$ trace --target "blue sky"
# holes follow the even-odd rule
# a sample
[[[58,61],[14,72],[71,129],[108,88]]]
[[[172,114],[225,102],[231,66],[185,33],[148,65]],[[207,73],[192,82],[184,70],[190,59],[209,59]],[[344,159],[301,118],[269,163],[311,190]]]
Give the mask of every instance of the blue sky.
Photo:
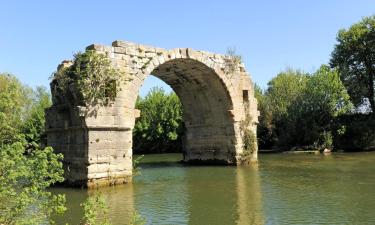
[[[147,1],[143,0],[135,1],[4,1],[0,2],[0,72],[9,72],[14,74],[24,83],[34,87],[38,85],[48,86],[49,82],[48,78],[62,60],[71,58],[74,52],[81,51],[90,44],[97,43],[110,45],[113,40],[126,40],[166,48],[185,47],[221,53],[225,53],[227,47],[235,47],[242,56],[247,69],[254,81],[265,88],[268,81],[280,71],[288,67],[298,68],[311,73],[322,64],[327,63],[334,45],[337,31],[359,21],[363,17],[375,14],[375,2],[370,0],[319,0],[301,1],[297,0],[269,1],[198,1],[194,0],[184,1]],[[155,79],[148,79],[141,91],[142,96],[152,86],[162,84]]]

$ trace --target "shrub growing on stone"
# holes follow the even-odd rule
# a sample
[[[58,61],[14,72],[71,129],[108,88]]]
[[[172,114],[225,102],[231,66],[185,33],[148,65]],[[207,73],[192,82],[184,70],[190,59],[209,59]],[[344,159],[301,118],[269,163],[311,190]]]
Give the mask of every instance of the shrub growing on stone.
[[[124,75],[121,71],[113,66],[111,61],[107,55],[91,50],[87,50],[82,53],[80,52],[74,55],[74,59],[70,66],[66,66],[58,69],[58,71],[53,74],[53,82],[58,89],[62,92],[64,96],[72,98],[74,104],[85,106],[107,105],[114,100],[120,90],[120,82],[125,80]]]

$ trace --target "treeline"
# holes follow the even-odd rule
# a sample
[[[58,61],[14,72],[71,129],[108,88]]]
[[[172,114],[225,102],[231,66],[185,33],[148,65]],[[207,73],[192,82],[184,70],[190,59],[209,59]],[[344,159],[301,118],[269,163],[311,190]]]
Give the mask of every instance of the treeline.
[[[346,89],[340,79],[338,71],[324,65],[314,73],[310,74],[296,70],[290,69],[280,73],[268,83],[267,89],[263,92],[257,85],[255,89],[256,96],[260,113],[258,128],[258,143],[260,149],[297,150],[305,150],[309,149],[320,150],[326,149],[359,150],[365,150],[374,147],[375,141],[374,127],[374,122],[370,114],[366,115],[361,113],[357,114],[354,106],[351,101]]]

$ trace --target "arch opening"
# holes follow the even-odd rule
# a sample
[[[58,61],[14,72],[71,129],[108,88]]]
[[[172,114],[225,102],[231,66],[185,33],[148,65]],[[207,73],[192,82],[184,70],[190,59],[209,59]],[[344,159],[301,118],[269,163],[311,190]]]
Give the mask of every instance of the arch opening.
[[[140,89],[135,106],[136,110],[139,110],[139,116],[135,120],[135,124],[133,130],[133,154],[138,155],[143,154],[182,153],[182,143],[181,139],[184,132],[184,122],[182,118],[182,114],[183,112],[180,99],[168,84],[167,84],[160,79],[150,74],[144,81]]]
[[[234,147],[235,141],[234,121],[229,112],[233,109],[233,104],[225,86],[217,75],[215,71],[199,61],[192,59],[173,59],[159,65],[152,70],[151,74],[160,79],[170,86],[179,98],[181,102],[183,111],[183,118],[185,131],[182,138],[182,145],[183,161],[193,163],[206,163],[229,164],[235,163],[236,152]],[[149,76],[148,73],[145,77]]]

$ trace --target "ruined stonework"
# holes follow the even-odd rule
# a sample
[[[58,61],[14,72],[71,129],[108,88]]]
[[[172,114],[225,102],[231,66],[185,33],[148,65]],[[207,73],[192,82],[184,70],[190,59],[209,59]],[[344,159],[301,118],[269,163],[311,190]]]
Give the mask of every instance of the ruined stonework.
[[[70,101],[71,96],[62,96],[51,81],[51,87],[53,104],[46,112],[46,126],[48,138],[48,145],[52,146],[56,151],[64,154],[64,162],[65,176],[68,183],[90,187],[130,182],[132,175],[132,131],[135,124],[135,120],[140,114],[139,110],[135,109],[135,104],[140,88],[147,77],[151,74],[169,84],[179,97],[183,106],[183,114],[186,130],[183,140],[183,156],[185,162],[200,163],[240,164],[243,151],[242,133],[240,123],[251,116],[252,122],[249,128],[255,133],[258,116],[257,105],[251,80],[243,64],[239,64],[232,72],[228,72],[227,64],[228,56],[184,48],[179,48],[168,50],[122,41],[114,41],[111,46],[95,45],[88,46],[87,49],[107,54],[112,61],[114,66],[121,70],[129,80],[123,83],[115,101],[109,106],[99,107],[95,115],[88,115],[84,113],[86,109],[81,106],[77,106]],[[250,156],[251,161],[257,161],[257,149]],[[70,61],[64,61],[58,69],[71,65]]]

